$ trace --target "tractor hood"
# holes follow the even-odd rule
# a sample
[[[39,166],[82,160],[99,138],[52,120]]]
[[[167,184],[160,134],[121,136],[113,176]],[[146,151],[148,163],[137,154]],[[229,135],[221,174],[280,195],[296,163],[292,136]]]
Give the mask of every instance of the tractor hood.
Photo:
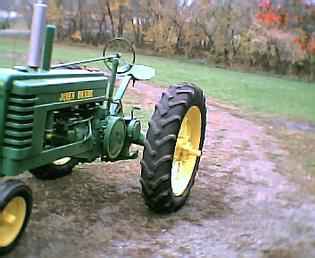
[[[30,122],[30,117],[37,117],[50,108],[64,108],[72,105],[73,101],[77,103],[101,102],[105,101],[108,82],[108,78],[101,72],[92,72],[81,70],[58,69],[47,71],[34,71],[7,69],[0,69],[0,163],[1,168],[1,157],[8,156],[13,159],[20,159],[25,158],[28,153],[36,153],[30,148],[21,150],[11,146],[12,139],[7,139],[8,132],[14,130],[14,135],[18,135],[21,130],[25,133],[24,129]],[[36,141],[36,134],[31,125],[29,134],[33,134],[32,142]],[[17,127],[24,127],[20,129]]]

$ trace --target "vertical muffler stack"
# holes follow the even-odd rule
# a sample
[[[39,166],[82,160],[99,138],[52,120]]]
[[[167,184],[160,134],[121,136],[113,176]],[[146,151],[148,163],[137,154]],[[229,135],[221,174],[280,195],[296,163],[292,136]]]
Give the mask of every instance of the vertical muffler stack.
[[[41,65],[42,56],[42,52],[44,41],[46,23],[47,5],[45,0],[38,0],[36,4],[34,4],[34,8],[33,15],[31,33],[30,46],[28,58],[28,66],[34,69],[38,69]]]

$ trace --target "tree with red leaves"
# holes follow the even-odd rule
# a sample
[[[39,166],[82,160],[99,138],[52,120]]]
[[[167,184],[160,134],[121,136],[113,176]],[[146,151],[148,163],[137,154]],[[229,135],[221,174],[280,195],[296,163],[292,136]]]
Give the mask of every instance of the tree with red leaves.
[[[273,7],[271,0],[261,0],[259,3],[259,11],[256,16],[256,19],[260,22],[270,27],[273,26],[278,26],[283,25],[284,19],[283,15],[280,14],[278,9]]]

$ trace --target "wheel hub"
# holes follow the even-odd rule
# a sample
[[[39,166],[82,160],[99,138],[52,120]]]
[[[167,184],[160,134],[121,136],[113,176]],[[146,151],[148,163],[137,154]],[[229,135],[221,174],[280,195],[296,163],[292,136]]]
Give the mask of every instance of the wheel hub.
[[[53,162],[53,164],[59,166],[57,165],[61,166],[66,164],[72,159],[70,157],[67,157],[60,159]]]
[[[10,245],[17,237],[22,228],[26,215],[26,204],[25,200],[21,197],[16,197],[10,201],[7,205],[0,213],[0,247],[5,247]]]
[[[123,119],[119,117],[111,116],[107,118],[107,125],[104,131],[103,150],[104,154],[106,155],[109,160],[114,160],[118,157],[122,150],[125,144],[127,129],[126,130],[126,125]]]

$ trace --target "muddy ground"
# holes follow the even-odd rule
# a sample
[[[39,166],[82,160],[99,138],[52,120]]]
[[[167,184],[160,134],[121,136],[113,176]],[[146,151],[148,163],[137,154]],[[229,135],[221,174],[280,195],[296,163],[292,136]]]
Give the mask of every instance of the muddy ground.
[[[77,166],[73,175],[56,181],[45,182],[36,180],[28,174],[23,175],[24,180],[33,188],[35,203],[31,222],[17,249],[6,257],[27,258],[61,258],[146,257],[167,257],[270,258],[308,258],[315,257],[315,206],[314,183],[310,173],[315,170],[314,163],[310,163],[308,172],[304,166],[301,152],[294,153],[288,145],[291,137],[309,137],[305,144],[313,151],[315,130],[305,131],[295,128],[286,127],[284,123],[255,119],[243,114],[237,109],[225,106],[208,100],[208,120],[207,135],[204,154],[200,165],[199,174],[190,198],[185,207],[175,214],[161,216],[150,212],[143,203],[139,181],[140,167],[138,161],[132,161],[113,163],[96,163]],[[129,92],[129,102],[137,103],[141,99],[141,105],[152,110],[161,93],[160,89],[145,85],[139,85]]]

